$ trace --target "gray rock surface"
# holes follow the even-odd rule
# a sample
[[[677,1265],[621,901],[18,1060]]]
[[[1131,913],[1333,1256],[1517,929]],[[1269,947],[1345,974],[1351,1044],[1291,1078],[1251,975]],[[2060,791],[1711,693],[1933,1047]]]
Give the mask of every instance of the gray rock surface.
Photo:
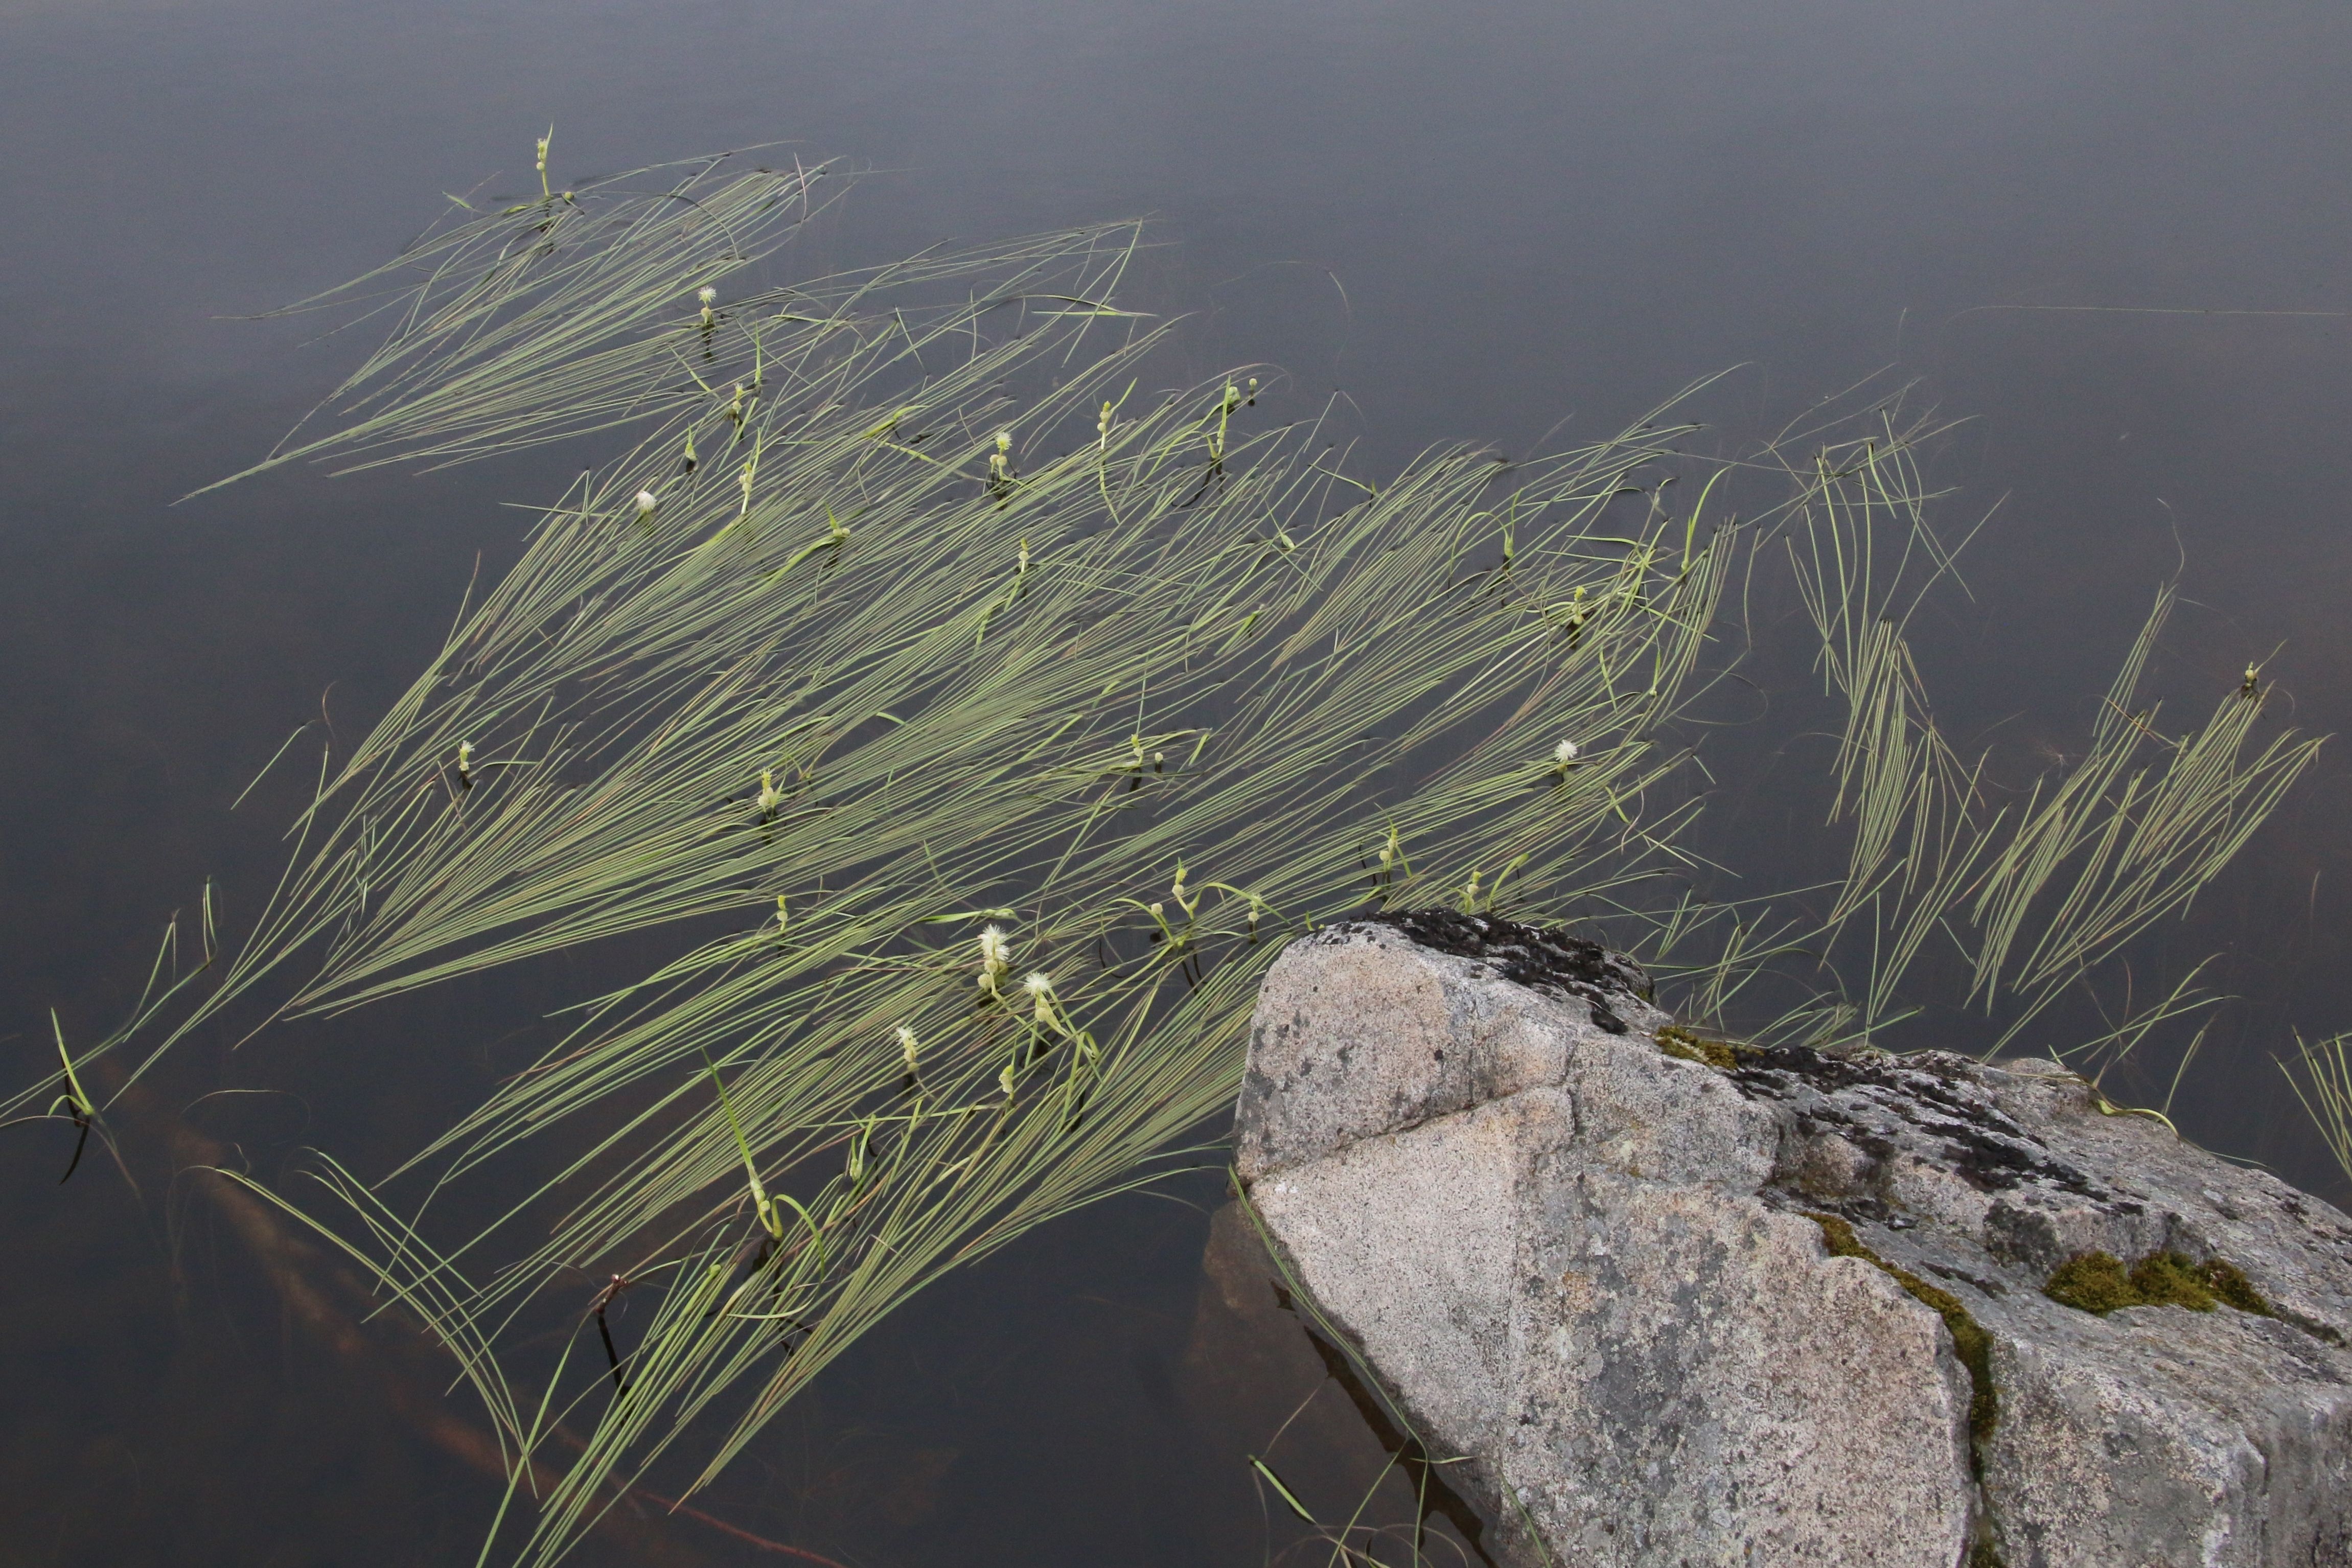
[[[1390,1384],[1433,1448],[1457,1454],[1500,1518],[1524,1520],[1505,1550],[1565,1565],[2007,1564],[2009,1568],[2352,1564],[2352,1220],[2266,1173],[2229,1165],[2146,1117],[2119,1114],[2057,1064],[1748,1048],[1676,1029],[1628,961],[1506,923],[1424,916],[1333,927],[1292,945],[1263,984],[1238,1121],[1239,1173],[1293,1274]],[[2200,1302],[2085,1310],[2044,1293],[2055,1271],[2089,1254],[2110,1255],[2110,1299]]]

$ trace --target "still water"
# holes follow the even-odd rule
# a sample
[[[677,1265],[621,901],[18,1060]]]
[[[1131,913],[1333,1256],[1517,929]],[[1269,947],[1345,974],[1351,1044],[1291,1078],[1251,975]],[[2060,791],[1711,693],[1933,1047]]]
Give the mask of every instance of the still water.
[[[1375,468],[1435,441],[1604,434],[1696,377],[1736,367],[1707,412],[1753,435],[1874,374],[1967,422],[1936,458],[1953,521],[1995,512],[1967,566],[1974,595],[1922,633],[1948,729],[2064,754],[2157,582],[2184,567],[2189,594],[2155,683],[2200,710],[2258,661],[2301,728],[2352,730],[2352,16],[2335,4],[1641,2],[1465,7],[1355,0],[1187,4],[286,4],[11,0],[0,5],[0,1047],[13,1084],[41,1071],[49,1006],[86,1036],[122,1006],[161,921],[214,874],[233,918],[261,898],[287,797],[226,809],[263,757],[306,719],[360,732],[439,638],[475,562],[494,572],[551,475],[525,466],[338,479],[289,472],[173,508],[173,499],[256,457],[351,363],[356,344],[238,320],[374,265],[434,218],[445,192],[519,190],[551,122],[559,179],[777,140],[869,168],[819,260],[870,262],[935,241],[1147,213],[1160,222],[1152,285],[1200,372],[1250,358],[1352,399]],[[1379,1442],[1311,1361],[1260,1364],[1221,1304],[1214,1173],[1054,1227],[916,1302],[835,1371],[708,1503],[734,1528],[851,1564],[1253,1562],[1295,1538],[1244,1461],[1309,1392],[1286,1474],[1344,1512]],[[470,1562],[490,1489],[404,1402],[397,1347],[323,1335],[173,1170],[163,1134],[127,1149],[140,1195],[100,1163],[56,1185],[69,1137],[17,1128],[0,1143],[0,1564],[318,1564]],[[2169,945],[2225,953],[2222,984],[2245,998],[2207,1043],[2177,1102],[2189,1135],[2340,1199],[2345,1193],[2269,1061],[2291,1035],[2352,1028],[2352,790],[2335,748]],[[509,985],[189,1058],[153,1125],[266,1174],[313,1142],[366,1163],[413,1144],[455,1084],[512,1068],[544,999]],[[658,1521],[591,1549],[603,1562],[793,1561],[707,1524]]]

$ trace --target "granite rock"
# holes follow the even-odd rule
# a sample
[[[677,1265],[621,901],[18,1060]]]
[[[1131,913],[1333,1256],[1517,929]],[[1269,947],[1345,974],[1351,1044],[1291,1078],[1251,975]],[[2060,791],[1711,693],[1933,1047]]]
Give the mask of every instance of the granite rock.
[[[1292,1273],[1388,1384],[1432,1447],[1452,1453],[1497,1517],[1524,1522],[1503,1547],[1528,1561],[1615,1566],[1817,1563],[2044,1568],[2352,1564],[2352,1221],[2327,1204],[2186,1143],[2158,1120],[2118,1112],[2058,1063],[1756,1048],[1685,1031],[1654,1005],[1639,968],[1585,942],[1496,921],[1433,913],[1345,923],[1297,942],[1272,967],[1258,1003],[1237,1130],[1240,1175]],[[2097,1312],[2045,1293],[2053,1277],[2088,1256],[2118,1295]]]

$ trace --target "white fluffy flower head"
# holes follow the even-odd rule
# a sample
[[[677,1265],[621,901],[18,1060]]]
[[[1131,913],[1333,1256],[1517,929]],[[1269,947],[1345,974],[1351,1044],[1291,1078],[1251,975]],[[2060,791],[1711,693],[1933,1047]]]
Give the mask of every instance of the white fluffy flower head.
[[[1055,996],[1050,975],[1041,972],[1034,972],[1026,976],[1024,985],[1033,999],[1034,1018],[1041,1025],[1054,1027],[1056,1024],[1054,1009]]]
[[[640,489],[634,500],[640,518],[649,516],[658,506],[658,498],[649,489]]]

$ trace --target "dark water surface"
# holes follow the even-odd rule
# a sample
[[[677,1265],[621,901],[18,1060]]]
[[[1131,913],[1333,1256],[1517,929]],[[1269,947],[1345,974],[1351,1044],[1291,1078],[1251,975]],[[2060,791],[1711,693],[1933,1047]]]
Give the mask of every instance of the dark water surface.
[[[349,363],[352,347],[221,317],[276,305],[379,262],[434,217],[443,190],[522,188],[533,137],[554,122],[559,178],[776,138],[875,168],[827,238],[829,260],[874,261],[925,243],[1149,212],[1162,221],[1153,288],[1196,316],[1186,348],[1202,372],[1246,357],[1353,397],[1377,467],[1433,441],[1605,433],[1696,376],[1740,364],[1710,409],[1759,430],[1875,372],[1969,421],[1937,459],[1953,521],[2005,500],[1968,568],[1976,596],[1922,634],[1948,728],[2066,752],[2156,584],[2186,559],[2189,597],[2154,684],[2200,711],[2257,659],[2302,727],[2352,730],[2352,15],[2337,4],[2020,3],[1227,4],[268,4],[0,3],[0,1051],[13,1084],[41,1071],[49,1005],[86,1039],[124,1003],[163,918],[215,873],[232,921],[262,898],[289,792],[226,806],[286,732],[322,709],[341,736],[362,731],[438,640],[478,553],[495,571],[548,476],[527,467],[334,480],[290,472],[167,510],[173,498],[257,456]],[[142,1199],[97,1165],[56,1186],[70,1137],[46,1127],[0,1136],[0,1565],[471,1563],[488,1489],[404,1404],[397,1349],[327,1334],[237,1241],[235,1220],[170,1178],[169,1138],[270,1171],[305,1142],[379,1162],[427,1130],[448,1089],[526,1051],[539,996],[509,984],[190,1059],[132,1152]],[[1255,1563],[1271,1534],[1242,1457],[1268,1439],[1258,1370],[1196,1321],[1213,1176],[1165,1200],[1129,1199],[1046,1232],[916,1303],[824,1381],[709,1504],[738,1526],[857,1564]],[[2222,984],[2245,996],[2187,1078],[2179,1108],[2191,1135],[2339,1198],[2343,1188],[2269,1062],[2290,1035],[2352,1028],[2352,792],[2339,745],[2167,947],[2227,954]],[[611,1562],[793,1562],[700,1525],[666,1524],[591,1553]],[[1344,1464],[1297,1458],[1344,1513]],[[1300,1430],[1349,1442],[1328,1395]],[[1768,788],[1742,803],[1760,834],[1782,808]]]

